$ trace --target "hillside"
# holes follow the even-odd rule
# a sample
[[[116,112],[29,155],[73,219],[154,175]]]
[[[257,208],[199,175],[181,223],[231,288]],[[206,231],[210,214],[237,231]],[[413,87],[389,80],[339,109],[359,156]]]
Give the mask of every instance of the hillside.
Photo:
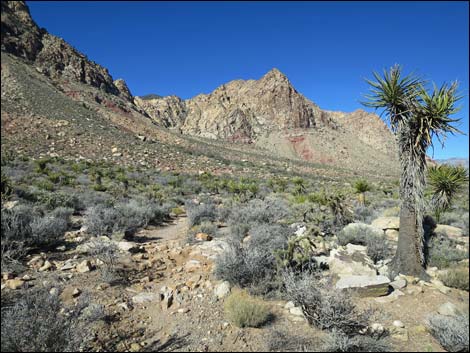
[[[23,2],[2,2],[2,144],[35,155],[39,153],[97,159],[103,158],[130,163],[140,163],[177,170],[187,170],[188,164],[207,167],[213,171],[245,169],[235,165],[249,160],[261,170],[266,164],[278,169],[314,174],[329,177],[344,174],[380,177],[398,175],[392,134],[377,116],[360,111],[348,114],[324,111],[295,90],[286,76],[274,68],[259,80],[236,80],[223,85],[210,94],[183,100],[175,96],[165,97],[150,95],[143,97],[133,97],[124,80],[113,80],[107,69],[92,61],[61,39],[38,27]],[[66,130],[57,126],[57,120],[69,121]],[[202,163],[196,161],[201,157],[209,161]],[[177,155],[175,149],[183,149]],[[193,158],[193,152],[200,156]]]

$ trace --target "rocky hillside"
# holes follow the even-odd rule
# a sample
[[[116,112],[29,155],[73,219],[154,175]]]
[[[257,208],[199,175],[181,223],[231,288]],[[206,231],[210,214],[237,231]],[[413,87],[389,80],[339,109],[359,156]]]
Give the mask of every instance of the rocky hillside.
[[[318,175],[334,175],[330,168],[354,175],[395,176],[397,169],[393,136],[378,116],[361,111],[346,113],[324,111],[297,91],[285,75],[275,68],[258,80],[236,80],[223,85],[209,94],[201,94],[187,101],[175,96],[161,97],[155,94],[134,98],[124,79],[113,80],[107,69],[90,60],[63,40],[38,27],[32,18],[25,2],[7,2],[1,3],[2,39],[2,144],[13,144],[25,153],[58,154],[80,156],[87,158],[117,158],[119,153],[106,154],[121,142],[126,150],[120,158],[126,157],[126,162],[145,161],[153,165],[169,162],[168,168],[187,169],[187,163],[200,164],[194,161],[194,153],[214,161],[215,168],[250,161],[254,166],[273,165],[282,170],[295,171],[295,165],[304,172],[315,170]],[[55,131],[56,120],[68,121],[70,125],[63,131]],[[175,159],[175,148],[186,150]],[[136,141],[143,149],[129,145],[128,141]],[[135,140],[135,135],[146,136],[146,141]],[[149,141],[154,141],[152,146],[148,146]]]
[[[299,159],[307,161],[352,167],[365,161],[377,168],[385,166],[391,169],[396,162],[396,149],[394,137],[383,121],[376,115],[360,110],[350,113],[327,111],[321,109],[297,91],[292,85],[286,76],[276,69],[272,69],[259,80],[235,80],[221,86],[209,94],[201,94],[191,99],[183,100],[175,96],[142,98],[135,97],[134,103],[149,115],[158,125],[177,129],[184,134],[194,135],[212,139],[220,139],[228,141],[254,144],[279,156]]]
[[[61,78],[87,84],[99,88],[108,93],[121,96],[128,100],[132,99],[126,86],[115,84],[107,69],[91,61],[84,55],[76,50],[62,39],[50,34],[45,30],[38,27],[31,17],[29,10],[24,1],[1,1],[1,50],[25,59],[39,71],[52,79]],[[124,91],[119,90],[125,87]]]

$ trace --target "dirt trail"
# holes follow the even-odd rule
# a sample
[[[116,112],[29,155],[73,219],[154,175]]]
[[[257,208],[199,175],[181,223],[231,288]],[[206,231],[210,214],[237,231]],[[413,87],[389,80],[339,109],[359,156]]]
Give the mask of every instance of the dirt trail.
[[[136,235],[137,238],[145,239],[145,241],[162,243],[160,242],[179,240],[184,241],[189,228],[189,222],[187,217],[180,217],[171,223],[157,227],[150,227],[139,231]]]

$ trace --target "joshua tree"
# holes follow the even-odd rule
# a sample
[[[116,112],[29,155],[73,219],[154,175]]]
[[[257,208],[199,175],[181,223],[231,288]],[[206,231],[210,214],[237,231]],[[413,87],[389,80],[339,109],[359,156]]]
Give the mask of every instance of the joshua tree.
[[[431,167],[428,172],[428,179],[432,192],[432,207],[437,221],[439,222],[441,214],[449,209],[452,203],[453,198],[458,191],[469,181],[468,177],[467,170],[461,166],[442,165]]]
[[[354,185],[355,192],[358,194],[358,200],[361,205],[365,205],[365,192],[366,192],[371,190],[370,186],[366,180],[362,179],[361,180],[357,180]]]
[[[443,85],[440,89],[435,86],[431,94],[426,91],[425,84],[422,79],[413,75],[402,76],[400,66],[396,65],[388,71],[384,71],[383,77],[374,72],[375,81],[366,80],[371,86],[371,93],[367,95],[365,105],[371,107],[384,109],[390,122],[391,128],[397,137],[399,159],[401,168],[400,189],[401,204],[400,215],[400,229],[397,250],[392,265],[392,276],[399,273],[423,278],[427,277],[425,272],[423,215],[424,209],[424,189],[426,178],[426,152],[428,148],[433,146],[433,137],[437,138],[441,143],[448,133],[460,132],[452,124],[458,121],[448,117],[458,111],[455,103],[463,97],[457,95],[457,84]]]

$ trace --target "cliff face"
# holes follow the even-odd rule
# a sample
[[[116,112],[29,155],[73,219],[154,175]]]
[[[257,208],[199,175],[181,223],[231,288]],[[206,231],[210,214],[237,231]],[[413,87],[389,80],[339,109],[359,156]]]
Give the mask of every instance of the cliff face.
[[[38,27],[31,17],[29,10],[24,1],[1,1],[1,50],[26,60],[35,66],[37,70],[52,79],[61,79],[74,81],[87,84],[100,89],[104,92],[119,96],[127,100],[131,100],[130,96],[122,93],[115,84],[107,69],[90,60],[84,55],[76,50],[62,39],[50,34],[45,30]]]

